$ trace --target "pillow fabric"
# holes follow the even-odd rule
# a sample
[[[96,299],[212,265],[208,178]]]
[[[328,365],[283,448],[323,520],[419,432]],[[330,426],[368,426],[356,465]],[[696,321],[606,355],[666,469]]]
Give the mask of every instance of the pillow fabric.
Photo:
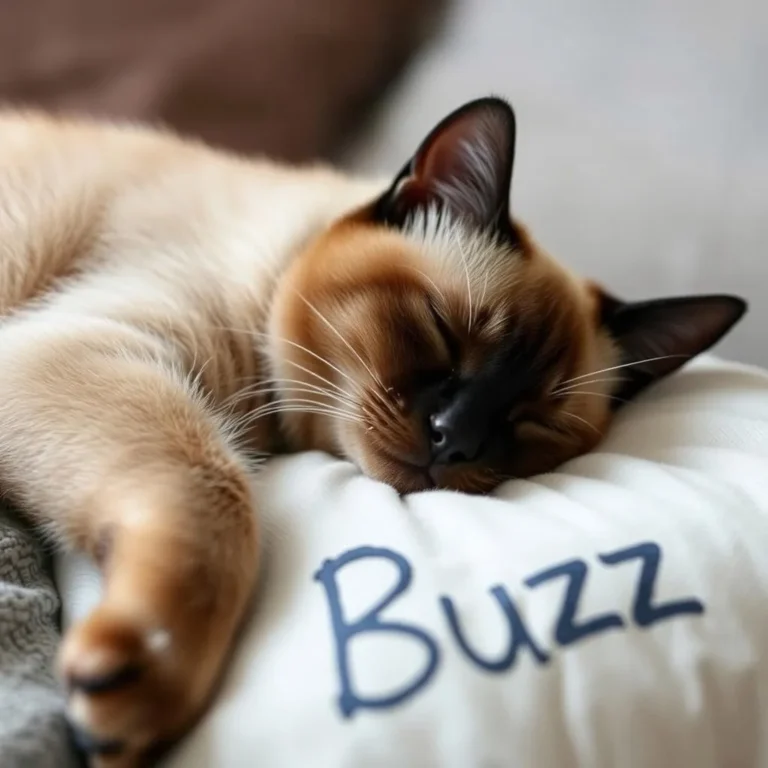
[[[434,490],[401,498],[392,490],[360,475],[352,465],[315,453],[271,461],[259,481],[267,538],[263,585],[252,618],[213,710],[167,760],[171,768],[250,768],[256,761],[271,768],[365,766],[664,768],[768,765],[768,460],[768,373],[709,360],[692,364],[623,409],[607,439],[595,452],[572,461],[553,474],[506,483],[488,498]],[[65,559],[58,566],[67,623],[83,613],[99,592],[93,569],[81,560]]]

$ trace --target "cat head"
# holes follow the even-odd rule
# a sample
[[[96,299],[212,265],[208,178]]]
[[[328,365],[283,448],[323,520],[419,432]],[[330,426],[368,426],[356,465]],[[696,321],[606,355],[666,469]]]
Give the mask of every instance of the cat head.
[[[515,116],[506,101],[490,97],[469,103],[446,118],[430,133],[387,190],[376,200],[338,221],[296,258],[279,286],[271,317],[273,364],[279,377],[301,382],[303,396],[287,388],[284,397],[310,401],[306,409],[288,409],[281,416],[285,430],[298,447],[327,449],[355,461],[364,471],[404,492],[434,487],[482,492],[507,479],[547,471],[597,445],[619,406],[718,341],[745,312],[745,302],[732,296],[681,297],[626,304],[574,275],[547,255],[508,211],[515,147]]]

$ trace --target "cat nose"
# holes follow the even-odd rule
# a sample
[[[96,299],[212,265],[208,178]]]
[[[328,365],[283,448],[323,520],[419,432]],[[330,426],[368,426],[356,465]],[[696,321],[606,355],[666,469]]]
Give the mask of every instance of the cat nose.
[[[468,418],[454,408],[432,414],[429,418],[429,435],[433,464],[443,465],[469,462],[475,460],[480,453],[485,437],[485,431],[477,421]]]

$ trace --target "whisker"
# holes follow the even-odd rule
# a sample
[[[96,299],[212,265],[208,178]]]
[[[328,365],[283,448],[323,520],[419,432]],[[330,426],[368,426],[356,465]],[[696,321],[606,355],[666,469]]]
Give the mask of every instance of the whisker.
[[[355,415],[354,412],[334,406],[331,406],[316,400],[308,398],[297,398],[291,397],[289,398],[282,398],[274,402],[267,403],[253,410],[251,413],[258,413],[264,410],[269,410],[284,404],[303,403],[311,404],[316,407],[349,415]]]
[[[447,306],[448,302],[444,294],[431,277],[421,270],[415,267],[406,264],[406,268],[414,271],[419,274],[428,281],[438,295]]]
[[[464,268],[467,286],[468,308],[468,318],[467,331],[470,332],[473,324],[473,305],[471,289],[471,283],[468,266],[462,243],[459,238],[457,241],[457,245],[462,262]]]
[[[549,394],[554,395],[575,390],[580,387],[584,386],[588,386],[592,384],[614,382],[623,382],[627,380],[623,377],[606,377],[604,378],[592,379],[581,381],[565,386],[560,386]]]
[[[483,291],[479,304],[480,308],[484,305],[488,283],[489,272],[487,270],[486,272],[484,284]]]
[[[358,407],[356,401],[349,396],[341,396],[322,387],[309,384],[303,384],[303,387],[326,397],[339,403],[354,408]],[[298,391],[299,387],[295,386],[284,386],[283,388],[287,391]]]
[[[336,372],[350,383],[355,391],[359,391],[360,387],[357,381],[351,376],[325,358],[304,346],[292,340],[275,336],[262,331],[220,327],[220,330],[243,333],[259,338],[281,341],[302,351],[326,365]],[[351,399],[347,391],[329,379],[293,360],[286,360],[287,363],[312,376],[337,390],[340,396],[351,405],[358,406]],[[381,380],[367,365],[357,352],[349,343],[321,314],[320,316],[357,357],[364,366],[374,382],[382,389],[386,389]],[[382,405],[386,407],[391,415],[397,415],[394,407],[377,388],[369,388],[369,394]],[[313,311],[318,312],[304,297],[299,296]],[[331,393],[324,393],[330,397]]]
[[[257,410],[245,415],[233,425],[235,429],[242,430],[250,426],[255,422],[261,419],[274,414],[295,412],[300,413],[315,414],[348,421],[352,423],[363,423],[359,418],[351,414],[318,406],[299,405],[297,400],[290,404],[270,404],[272,407]],[[313,401],[305,401],[310,404]]]
[[[234,404],[251,396],[275,393],[297,391],[320,394],[343,404],[355,407],[356,403],[349,397],[342,397],[322,387],[298,380],[286,379],[267,379],[244,389],[228,400]],[[301,386],[281,386],[282,383],[289,384],[294,383]]]
[[[315,415],[342,422],[359,426],[364,426],[363,422],[349,417],[336,414],[330,414],[323,411],[318,411],[311,409],[296,407],[295,407],[282,410],[275,413],[266,414],[261,418],[265,418],[268,416],[278,415],[284,413],[288,414],[293,413],[308,415]]]
[[[239,440],[247,433],[249,429],[253,428],[254,424],[273,415],[270,413],[268,414],[263,414],[246,422],[237,424],[231,429],[231,434],[235,440]],[[352,420],[347,417],[319,413],[318,415],[326,416],[333,419],[344,422],[358,424],[358,422]],[[305,409],[296,407],[294,408],[286,409],[285,413],[295,412],[299,413],[312,414],[316,413],[311,409]]]
[[[323,357],[300,344],[289,339],[274,337],[270,334],[258,331],[242,331],[245,333],[251,333],[252,335],[259,336],[269,339],[274,339],[288,344],[308,354],[337,372],[344,378],[348,380],[353,386],[357,388],[357,382],[348,374]],[[326,379],[326,382],[339,389],[342,389]],[[319,377],[319,375],[307,370],[306,367],[302,369]],[[289,361],[297,367],[301,367],[299,364]]]
[[[594,371],[589,373],[574,377],[562,383],[564,385],[592,376],[617,370],[652,362],[675,358],[690,358],[690,355],[676,354],[648,358]]]
[[[384,384],[363,359],[359,353],[351,344],[316,307],[301,294],[297,292],[299,297],[328,327],[347,347],[355,356],[376,383],[383,388]]]
[[[397,415],[382,408],[376,403],[369,403],[363,405],[363,413],[370,423],[375,423],[377,415],[380,421],[385,421],[388,429],[390,433],[405,440],[409,440],[410,436],[408,427],[397,417]]]
[[[332,387],[345,396],[347,393],[344,389],[320,374],[292,360],[286,360],[285,362],[295,367],[325,383]],[[357,384],[352,379],[352,382],[357,389]]]
[[[235,405],[250,396],[275,394],[279,395],[284,393],[291,396],[295,393],[314,395],[328,396],[327,393],[315,389],[296,387],[273,387],[271,388],[266,388],[247,393],[237,400],[231,402],[231,405]],[[350,408],[354,405],[346,401],[339,400],[342,406],[347,406],[345,407]],[[263,403],[260,408],[272,403]],[[340,407],[332,404],[328,404],[334,407]],[[278,398],[283,401],[287,398]],[[323,406],[327,403],[321,403]]]
[[[326,388],[304,380],[276,377],[267,377],[265,376],[242,390],[240,391],[248,391],[263,386],[269,386],[283,384],[296,384],[313,388],[326,393],[331,393],[331,391]]]
[[[195,375],[189,381],[190,386],[196,391],[203,391],[202,383],[205,372],[210,363],[213,361],[213,357],[209,357],[200,367]],[[195,346],[192,364],[190,370],[194,371],[197,366],[198,345]]]
[[[575,419],[584,424],[597,433],[600,434],[600,431],[592,424],[585,419],[581,417],[576,414],[566,411],[561,411],[562,415]]]
[[[616,396],[603,393],[579,390],[575,392],[567,392],[556,397],[556,399],[564,399],[565,396],[572,395],[582,395],[599,397],[624,403],[628,403],[628,400]]]
[[[335,366],[329,361],[306,347],[289,339],[281,337],[276,337],[271,334],[253,329],[239,329],[231,327],[216,326],[215,329],[229,332],[245,334],[256,337],[260,337],[266,340],[276,340],[290,345],[310,355],[331,368],[354,384],[357,384],[350,376],[340,369]],[[301,368],[309,373],[322,379],[332,386],[341,389],[339,386],[333,383],[316,373],[304,368]],[[300,368],[299,364],[288,361]]]
[[[393,416],[397,416],[397,411],[394,405],[388,397],[377,389],[369,389],[368,394],[376,400],[387,412]],[[390,388],[385,391],[389,392]]]
[[[286,405],[250,414],[248,419],[243,422],[249,424],[257,420],[270,415],[293,412],[322,415],[332,418],[337,418],[349,421],[355,423],[362,423],[360,419],[349,414],[341,412],[331,411],[323,408],[309,407],[298,405]]]
[[[333,370],[349,382],[354,390],[359,390],[359,384],[353,377],[325,358],[306,347],[290,339],[282,337],[276,337],[271,334],[253,329],[249,330],[226,327],[217,327],[221,330],[246,334],[256,337],[283,342],[309,355]],[[340,386],[320,374],[293,360],[287,359],[285,362],[314,377],[338,391],[343,396],[348,396],[347,392]],[[383,384],[378,377],[374,377],[374,381],[383,388]],[[355,350],[341,337],[344,342],[357,354]],[[373,378],[373,372],[366,366],[369,373]],[[380,393],[373,391],[377,396],[381,397]],[[358,356],[364,366],[364,361]]]

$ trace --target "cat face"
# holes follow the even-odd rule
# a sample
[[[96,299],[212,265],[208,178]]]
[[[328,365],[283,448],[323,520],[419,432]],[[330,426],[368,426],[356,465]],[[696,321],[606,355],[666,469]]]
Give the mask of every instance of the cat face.
[[[279,286],[271,320],[273,365],[279,378],[295,380],[309,406],[282,413],[283,427],[298,448],[328,449],[355,462],[368,474],[404,492],[436,487],[485,492],[505,479],[545,472],[597,445],[618,406],[719,340],[746,310],[743,300],[727,296],[686,297],[633,304],[621,302],[587,281],[577,278],[542,251],[507,210],[515,144],[515,116],[507,103],[493,98],[469,103],[437,125],[383,196],[337,222],[296,259]],[[297,394],[286,388],[286,401]]]

